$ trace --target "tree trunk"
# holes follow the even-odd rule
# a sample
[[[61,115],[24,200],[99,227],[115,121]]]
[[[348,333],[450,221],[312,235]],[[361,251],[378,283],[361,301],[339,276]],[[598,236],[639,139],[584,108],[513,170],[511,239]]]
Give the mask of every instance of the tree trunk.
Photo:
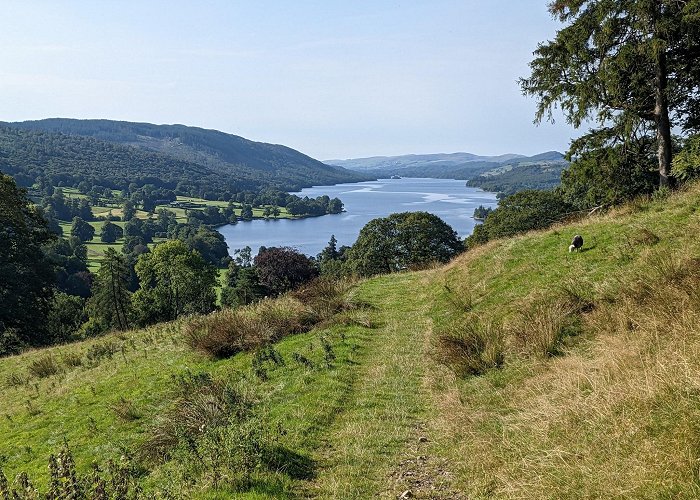
[[[665,42],[662,37],[658,37],[657,31],[656,65],[655,100],[654,119],[656,126],[658,148],[657,153],[659,167],[660,181],[660,187],[670,186],[672,180],[670,175],[672,156],[672,148],[671,131],[668,106],[667,90],[668,80],[665,46]]]

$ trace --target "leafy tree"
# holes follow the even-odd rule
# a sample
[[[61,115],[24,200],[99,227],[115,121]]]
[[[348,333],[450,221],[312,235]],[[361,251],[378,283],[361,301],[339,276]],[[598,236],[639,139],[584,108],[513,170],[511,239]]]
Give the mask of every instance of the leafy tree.
[[[61,291],[71,295],[76,295],[85,298],[89,297],[92,281],[92,275],[88,272],[87,261],[87,248],[76,236],[69,239],[59,238],[51,241],[42,247],[44,254],[51,264],[55,274],[55,281],[57,288]]]
[[[46,334],[46,323],[53,295],[54,274],[51,264],[42,251],[42,245],[56,237],[48,230],[46,222],[29,201],[24,190],[18,188],[10,176],[0,174],[0,355],[14,352],[25,344],[36,345],[45,343],[49,340]]]
[[[129,221],[136,216],[136,210],[134,204],[131,200],[125,200],[123,208],[122,220],[125,222]]]
[[[235,261],[230,261],[226,276],[226,281],[221,294],[221,302],[223,306],[234,307],[249,304],[258,300],[266,295],[266,289],[260,283],[256,267],[249,266],[242,267]]]
[[[252,254],[252,250],[250,246],[246,246],[243,248],[234,250],[234,259],[237,264],[241,267],[250,267],[253,261]]]
[[[434,262],[446,262],[463,250],[463,245],[452,228],[438,217],[426,212],[404,212],[390,215],[389,217],[374,219],[367,223],[360,232],[357,240],[348,253],[348,264],[353,271],[361,275],[369,275],[393,272]]]
[[[105,251],[104,258],[98,271],[95,289],[89,304],[91,315],[97,318],[101,324],[121,330],[129,329],[132,314],[131,295],[129,288],[131,273],[126,257],[117,253],[113,248],[109,248]]]
[[[565,201],[580,209],[584,209],[602,205],[615,205],[640,194],[653,192],[658,178],[652,146],[653,140],[647,136],[630,137],[626,140],[616,135],[615,129],[601,129],[590,133],[572,142],[570,153],[576,159],[562,174],[561,192]]]
[[[277,295],[297,287],[311,280],[319,274],[313,261],[295,249],[288,247],[271,247],[262,249],[254,259],[254,264],[261,284],[270,290],[272,294]]]
[[[248,204],[244,204],[242,207],[241,214],[241,218],[244,220],[251,220],[253,217],[253,211],[252,206]]]
[[[139,323],[146,324],[172,320],[183,314],[206,313],[214,309],[216,298],[215,290],[216,282],[216,269],[205,261],[199,253],[188,248],[182,241],[172,240],[157,245],[152,252],[142,254],[138,259],[135,268],[139,281],[139,289],[132,295]]]
[[[671,129],[674,123],[691,127],[698,109],[699,93],[698,49],[700,45],[700,2],[693,0],[624,0],[614,1],[586,0],[557,0],[550,3],[549,11],[567,26],[558,31],[554,40],[540,44],[530,65],[532,71],[531,76],[520,81],[523,92],[538,99],[536,122],[547,116],[551,121],[553,108],[560,107],[567,121],[577,128],[589,120],[595,120],[601,127],[614,129],[616,137],[628,138],[634,133],[653,131],[656,140],[659,182],[663,186],[669,183],[672,153]]]
[[[107,243],[114,243],[115,241],[123,236],[123,231],[121,227],[109,221],[105,221],[103,225],[102,225],[100,237],[101,241]]]
[[[93,226],[86,222],[80,217],[75,216],[73,219],[71,230],[71,236],[77,237],[80,241],[84,242],[92,240],[95,234],[95,230]]]

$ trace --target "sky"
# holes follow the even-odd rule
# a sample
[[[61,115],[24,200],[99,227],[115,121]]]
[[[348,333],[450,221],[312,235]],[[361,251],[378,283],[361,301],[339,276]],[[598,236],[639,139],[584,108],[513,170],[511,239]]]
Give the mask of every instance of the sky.
[[[528,63],[538,43],[552,38],[559,26],[546,11],[547,0],[286,0],[208,1],[150,0],[1,0],[0,40],[0,121],[18,121],[53,117],[98,118],[156,123],[176,123],[220,130],[254,140],[287,145],[320,160],[386,155],[468,152],[485,155],[510,153],[533,154],[550,150],[564,151],[577,132],[563,121],[533,125],[536,101],[521,95],[516,79],[529,75]]]

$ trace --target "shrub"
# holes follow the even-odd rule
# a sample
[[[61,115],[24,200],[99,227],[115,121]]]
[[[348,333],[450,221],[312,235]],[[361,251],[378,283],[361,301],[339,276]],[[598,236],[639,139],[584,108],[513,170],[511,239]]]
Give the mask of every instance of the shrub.
[[[479,375],[492,368],[500,367],[505,360],[504,333],[500,325],[482,322],[475,315],[467,314],[453,321],[437,335],[437,348],[438,360],[451,368],[460,375]]]

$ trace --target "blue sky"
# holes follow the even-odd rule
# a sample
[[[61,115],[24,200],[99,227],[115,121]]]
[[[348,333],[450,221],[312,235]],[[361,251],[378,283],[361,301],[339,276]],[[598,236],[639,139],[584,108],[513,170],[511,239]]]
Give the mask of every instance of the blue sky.
[[[5,0],[0,28],[0,122],[55,117],[102,118],[159,123],[176,123],[217,129],[260,141],[284,144],[320,159],[465,151],[481,154],[521,153],[532,154],[553,149],[564,151],[575,131],[564,123],[532,125],[536,102],[521,95],[515,80],[528,74],[527,64],[538,42],[551,38],[558,26],[546,11],[546,0],[314,1],[154,1],[109,0],[71,1]]]

